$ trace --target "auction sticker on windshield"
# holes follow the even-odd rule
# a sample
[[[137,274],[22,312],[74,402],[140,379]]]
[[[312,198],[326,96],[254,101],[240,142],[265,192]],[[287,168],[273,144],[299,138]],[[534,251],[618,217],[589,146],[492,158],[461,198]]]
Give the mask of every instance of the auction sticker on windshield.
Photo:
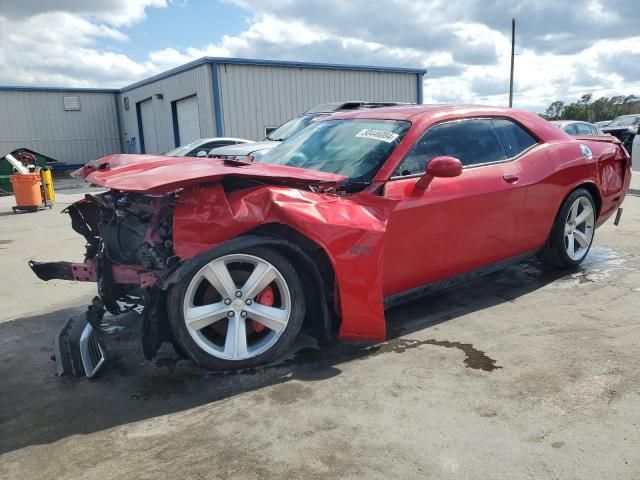
[[[397,139],[399,135],[395,133],[391,132],[378,130],[374,129],[363,129],[355,136],[358,138],[365,138],[378,140],[383,141],[387,143],[391,143]]]

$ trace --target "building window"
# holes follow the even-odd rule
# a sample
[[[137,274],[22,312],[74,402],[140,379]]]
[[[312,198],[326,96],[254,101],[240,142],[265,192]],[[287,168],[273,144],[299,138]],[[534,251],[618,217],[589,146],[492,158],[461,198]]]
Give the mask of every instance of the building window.
[[[79,96],[63,96],[63,105],[64,111],[80,111],[80,100]]]

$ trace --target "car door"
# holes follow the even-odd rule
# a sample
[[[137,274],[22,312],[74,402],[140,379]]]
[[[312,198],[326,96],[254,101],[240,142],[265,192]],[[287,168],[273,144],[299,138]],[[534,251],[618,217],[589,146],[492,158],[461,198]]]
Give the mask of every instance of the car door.
[[[402,292],[494,263],[521,253],[517,244],[518,234],[524,208],[525,192],[520,179],[521,173],[518,156],[537,142],[534,138],[520,139],[510,129],[514,124],[508,120],[496,119],[463,119],[439,124],[430,128],[409,152],[385,187],[385,196],[399,201],[388,222],[383,261],[385,296]],[[416,189],[415,184],[424,171],[429,160],[440,155],[456,156],[463,164],[462,174],[454,178],[434,178],[427,190]]]

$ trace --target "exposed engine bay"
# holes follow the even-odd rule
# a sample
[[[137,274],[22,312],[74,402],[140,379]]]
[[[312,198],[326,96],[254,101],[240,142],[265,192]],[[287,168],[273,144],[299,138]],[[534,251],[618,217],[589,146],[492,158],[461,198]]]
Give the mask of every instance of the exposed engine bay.
[[[81,281],[96,281],[99,293],[89,310],[88,321],[99,331],[101,318],[105,310],[115,316],[135,309],[146,316],[156,308],[144,308],[154,306],[159,297],[158,284],[180,264],[173,251],[172,228],[173,202],[176,198],[174,194],[153,196],[112,191],[97,195],[89,195],[64,210],[71,216],[72,228],[86,239],[85,261],[81,263],[61,262],[29,262],[32,269],[41,280],[49,280],[54,278]],[[163,340],[170,340],[167,330],[161,334],[162,322],[147,321],[143,323],[143,344],[146,358],[152,358]]]
[[[144,303],[145,289],[154,285],[170,271],[171,260],[174,256],[172,246],[172,196],[147,196],[110,191],[99,195],[87,195],[85,199],[70,206],[64,211],[71,216],[73,229],[87,240],[84,263],[78,264],[63,262],[45,263],[31,262],[31,267],[41,279],[62,278],[81,281],[97,281],[101,298],[107,311],[117,315]]]

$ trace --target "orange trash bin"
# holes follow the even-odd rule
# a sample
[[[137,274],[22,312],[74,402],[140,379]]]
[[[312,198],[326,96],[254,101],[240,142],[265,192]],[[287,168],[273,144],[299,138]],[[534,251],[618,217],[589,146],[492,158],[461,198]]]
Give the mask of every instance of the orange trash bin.
[[[30,173],[26,174],[16,174],[10,176],[10,181],[13,187],[17,207],[39,207],[42,203],[42,196],[40,182],[41,181],[39,173]]]

